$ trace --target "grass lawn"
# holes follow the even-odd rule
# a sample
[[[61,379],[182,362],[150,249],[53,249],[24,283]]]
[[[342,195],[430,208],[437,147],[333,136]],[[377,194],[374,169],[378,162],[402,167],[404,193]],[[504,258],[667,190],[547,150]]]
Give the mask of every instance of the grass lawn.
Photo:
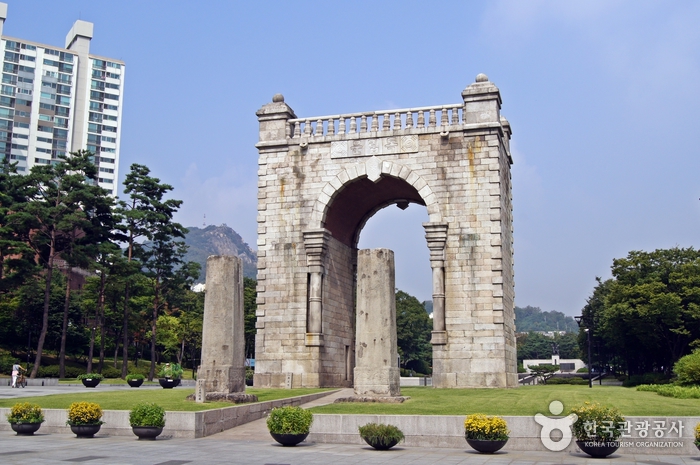
[[[548,406],[551,401],[558,400],[564,404],[565,411],[586,401],[592,401],[616,407],[625,415],[632,416],[700,416],[700,399],[680,399],[664,397],[652,392],[641,392],[634,389],[615,386],[595,386],[591,389],[586,386],[564,385],[538,386],[522,386],[515,389],[435,389],[427,387],[401,387],[401,394],[412,398],[402,404],[352,403],[334,404],[313,408],[312,413],[343,414],[439,415],[464,415],[474,413],[494,415],[531,416],[538,412],[549,416]]]
[[[89,391],[72,394],[62,394],[33,397],[26,397],[0,400],[0,407],[9,407],[19,402],[28,402],[38,404],[41,408],[54,409],[67,409],[71,403],[81,401],[94,402],[99,404],[104,410],[129,410],[136,404],[140,402],[154,402],[169,411],[199,411],[232,406],[233,404],[225,402],[208,402],[202,404],[186,400],[187,396],[194,393],[194,389],[133,389],[122,391],[109,391],[101,392]],[[245,393],[258,395],[259,401],[267,401],[310,394],[328,390],[315,388],[283,389],[277,389],[247,388]]]

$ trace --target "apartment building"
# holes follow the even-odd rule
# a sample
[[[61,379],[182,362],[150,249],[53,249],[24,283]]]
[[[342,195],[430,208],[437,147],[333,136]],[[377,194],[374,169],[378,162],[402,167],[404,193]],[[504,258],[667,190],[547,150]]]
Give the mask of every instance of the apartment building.
[[[99,170],[99,185],[116,195],[118,190],[118,172],[125,66],[122,61],[90,54],[90,43],[93,36],[93,23],[77,20],[68,34],[63,48],[5,36],[3,30],[8,8],[7,4],[0,2],[0,48],[2,55],[2,78],[0,86],[0,158],[7,157],[17,164],[19,172],[27,174],[35,164],[49,164],[72,151],[87,149],[95,154],[95,162]]]

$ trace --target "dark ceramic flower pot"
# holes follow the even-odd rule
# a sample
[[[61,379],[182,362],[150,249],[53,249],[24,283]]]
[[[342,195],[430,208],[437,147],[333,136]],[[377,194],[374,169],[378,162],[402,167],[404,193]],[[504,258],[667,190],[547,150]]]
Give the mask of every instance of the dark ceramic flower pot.
[[[130,387],[134,387],[137,388],[141,386],[143,384],[144,380],[145,379],[131,379],[127,380],[127,382]]]
[[[82,384],[86,387],[90,388],[94,388],[100,383],[99,379],[88,378],[90,379],[82,379]]]
[[[165,389],[171,389],[179,385],[180,381],[179,379],[167,378],[159,378],[159,384]]]
[[[157,436],[161,434],[163,430],[163,427],[141,426],[132,426],[133,433],[137,436],[139,440],[155,440]]]
[[[466,440],[471,447],[475,450],[481,453],[494,453],[504,447],[508,440],[488,440],[470,439],[466,438]]]
[[[363,439],[366,443],[372,447],[377,450],[386,450],[390,449],[396,445],[400,441],[397,439],[391,440],[390,442],[386,443],[381,442],[372,440],[368,438],[363,437]]]
[[[598,440],[578,441],[577,439],[576,443],[581,450],[592,457],[597,458],[603,458],[608,456],[615,452],[620,446],[619,441],[609,440]]]
[[[283,446],[294,446],[305,440],[309,433],[301,434],[282,434],[270,433],[274,440]]]
[[[79,438],[91,438],[101,429],[101,423],[96,425],[70,425],[71,431]]]
[[[19,435],[33,435],[40,428],[41,424],[40,422],[38,423],[11,423],[11,427],[13,431],[15,431]]]

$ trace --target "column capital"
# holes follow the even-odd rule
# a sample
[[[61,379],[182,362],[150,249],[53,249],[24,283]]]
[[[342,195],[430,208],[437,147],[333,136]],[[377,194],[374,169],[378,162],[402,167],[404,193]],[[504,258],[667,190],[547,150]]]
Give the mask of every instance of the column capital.
[[[312,267],[323,267],[323,260],[328,248],[328,243],[332,235],[329,231],[323,228],[308,230],[302,232],[307,259],[307,266]]]
[[[426,232],[425,236],[430,253],[431,266],[435,267],[436,266],[443,267],[445,245],[447,237],[448,223],[437,223],[430,222],[422,224]]]

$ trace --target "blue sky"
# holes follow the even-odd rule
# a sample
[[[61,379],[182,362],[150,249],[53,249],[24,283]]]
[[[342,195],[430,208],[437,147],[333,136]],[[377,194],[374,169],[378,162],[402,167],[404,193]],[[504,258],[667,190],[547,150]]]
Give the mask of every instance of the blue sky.
[[[257,110],[279,91],[300,117],[461,102],[459,92],[483,72],[501,89],[503,112],[512,125],[516,291],[516,303],[577,315],[595,286],[595,276],[608,277],[612,260],[635,250],[697,246],[700,229],[700,160],[696,142],[700,96],[700,1],[510,1],[292,2],[180,1],[9,0],[4,35],[60,46],[76,18],[95,23],[91,52],[127,62],[120,166],[122,177],[134,161],[149,166],[154,174],[175,187],[173,197],[185,200],[178,218],[186,227],[206,224],[229,224],[253,247],[256,241]],[[423,300],[430,298],[430,269],[421,224],[427,218],[424,208],[413,205],[407,210],[385,209],[369,221],[361,236],[361,247],[388,247],[396,251],[397,286]]]

